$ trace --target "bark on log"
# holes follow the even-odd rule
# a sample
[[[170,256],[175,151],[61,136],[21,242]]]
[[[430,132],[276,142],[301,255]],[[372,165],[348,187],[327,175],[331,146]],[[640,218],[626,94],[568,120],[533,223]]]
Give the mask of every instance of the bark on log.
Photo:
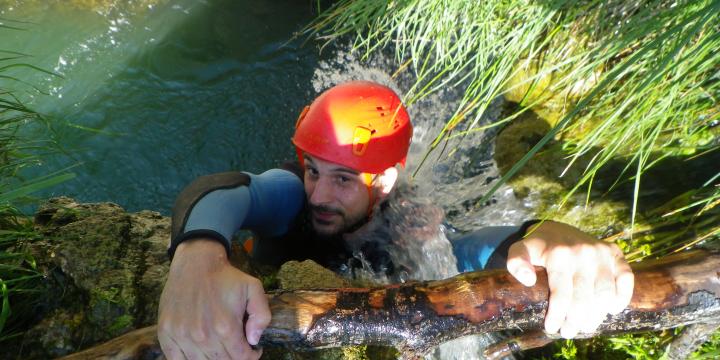
[[[548,302],[547,278],[544,269],[537,268],[538,283],[530,289],[517,282],[507,271],[500,270],[466,273],[446,280],[427,282],[418,282],[367,289],[350,288],[346,289],[287,291],[269,294],[272,322],[262,335],[261,345],[306,349],[359,344],[372,344],[396,347],[409,358],[424,353],[443,342],[466,335],[509,329],[535,330],[541,329]],[[720,319],[720,252],[693,251],[678,254],[661,259],[634,264],[635,288],[631,304],[621,313],[608,318],[595,333],[582,334],[578,337],[662,329]],[[111,350],[101,345],[95,348],[70,356],[65,359],[111,358],[116,359],[131,359],[139,357],[107,356],[111,354],[132,354],[138,351]],[[141,354],[154,354],[146,345]],[[132,347],[135,340],[128,340],[127,347]]]

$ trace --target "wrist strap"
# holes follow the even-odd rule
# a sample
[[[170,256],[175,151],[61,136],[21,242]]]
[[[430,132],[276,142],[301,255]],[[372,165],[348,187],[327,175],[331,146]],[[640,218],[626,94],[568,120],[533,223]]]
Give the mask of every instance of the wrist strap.
[[[171,262],[177,248],[184,241],[201,238],[215,241],[223,245],[229,258],[231,253],[231,248],[230,241],[221,234],[213,230],[201,229],[196,230],[192,230],[181,234],[172,239],[170,246],[167,251],[168,256]]]

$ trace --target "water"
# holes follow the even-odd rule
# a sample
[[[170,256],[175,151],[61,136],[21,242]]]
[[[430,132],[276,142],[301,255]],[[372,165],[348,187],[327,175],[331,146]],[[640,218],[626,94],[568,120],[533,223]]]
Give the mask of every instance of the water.
[[[310,4],[292,1],[258,2],[217,1],[207,2],[185,1],[160,2],[143,6],[117,1],[107,8],[97,9],[52,2],[30,2],[5,9],[0,16],[33,22],[23,25],[28,31],[3,31],[2,47],[33,55],[29,63],[60,73],[61,78],[24,69],[18,75],[51,95],[42,95],[27,88],[25,93],[30,105],[51,117],[59,141],[70,153],[72,159],[62,156],[49,158],[43,171],[81,164],[73,170],[78,178],[53,189],[51,195],[64,194],[85,202],[113,201],[131,211],[153,209],[168,214],[175,196],[191,180],[202,174],[239,169],[258,172],[271,167],[293,155],[289,140],[298,111],[315,96],[309,83],[319,58],[314,46],[301,47],[298,42],[286,43],[311,17]]]
[[[84,202],[112,201],[131,211],[149,209],[168,214],[177,193],[197,176],[220,171],[239,170],[261,172],[295,156],[289,140],[299,110],[323,90],[344,80],[365,79],[387,84],[403,95],[413,83],[412,73],[406,72],[392,79],[395,68],[390,55],[380,55],[362,62],[342,44],[327,47],[321,55],[313,42],[303,46],[291,36],[313,17],[309,2],[285,1],[137,1],[76,2],[0,1],[0,18],[24,20],[25,31],[0,30],[2,48],[34,55],[25,61],[57,73],[63,78],[20,68],[14,73],[48,95],[42,95],[27,85],[21,95],[30,106],[48,115],[52,121],[54,135],[70,155],[49,157],[42,171],[55,170],[72,166],[77,178],[54,188],[46,195],[67,195]],[[526,217],[527,204],[517,203],[508,187],[499,191],[490,206],[474,206],[478,199],[500,178],[492,158],[494,130],[452,140],[443,152],[435,152],[411,182],[426,201],[442,205],[453,228],[470,230],[487,225],[517,224]],[[414,173],[427,147],[454,110],[460,95],[457,89],[445,89],[408,108],[415,128],[406,174]],[[415,263],[425,264],[408,279],[448,278],[456,273],[453,257],[443,231],[407,252]],[[477,358],[478,347],[486,341],[472,338],[438,349],[434,357],[446,359]],[[498,102],[489,111],[484,123],[496,119],[502,104]],[[35,138],[45,136],[44,128],[33,128]]]
[[[474,206],[475,202],[499,180],[499,172],[492,158],[496,131],[475,132],[462,139],[457,138],[447,144],[447,149],[454,149],[453,153],[435,151],[409,184],[417,187],[418,203],[424,202],[440,205],[447,214],[446,218],[452,226],[467,231],[490,225],[514,225],[523,221],[530,211],[532,205],[519,202],[508,187],[502,187],[492,199],[490,206]],[[403,234],[409,234],[415,241],[405,241],[402,251],[389,250],[394,261],[415,270],[396,279],[388,279],[368,271],[366,276],[378,282],[414,279],[430,280],[450,277],[457,274],[456,261],[452,253],[446,236],[453,236],[453,230],[442,227],[438,232],[417,234],[417,228],[412,226],[413,219],[407,217],[404,211],[389,211],[390,223],[394,224],[395,241],[403,241]],[[319,91],[339,82],[360,79],[367,79],[386,84],[401,94],[406,93],[414,79],[411,73],[403,73],[393,78],[392,54],[379,55],[363,62],[342,47],[335,52],[335,57],[321,62],[313,77],[313,86]],[[444,125],[444,120],[451,116],[461,95],[457,89],[445,89],[407,108],[414,126],[414,131],[405,175],[414,173],[425,154],[425,150]],[[482,358],[482,350],[490,344],[497,342],[499,338],[492,333],[479,336],[468,336],[444,343],[428,354],[427,359],[469,360]],[[497,119],[502,104],[498,101],[488,112],[481,125]],[[432,210],[417,215],[427,223],[433,223]]]
[[[27,69],[18,69],[13,73],[49,95],[43,95],[26,85],[20,95],[34,108],[50,117],[56,137],[71,156],[48,157],[43,172],[72,166],[77,178],[52,189],[47,195],[68,195],[84,202],[113,201],[131,211],[150,209],[167,214],[177,193],[197,176],[214,172],[236,170],[259,172],[295,156],[289,141],[298,111],[328,86],[351,79],[368,79],[385,83],[404,94],[413,79],[408,72],[393,80],[390,76],[395,67],[387,57],[380,56],[366,64],[341,47],[327,47],[321,57],[314,42],[304,46],[291,38],[313,16],[310,3],[291,1],[139,1],[72,2],[28,1],[0,1],[0,18],[24,20],[24,23],[4,22],[27,30],[21,31],[2,29],[2,48],[33,55],[24,61],[59,74],[62,78]],[[489,179],[498,177],[491,158],[491,141],[478,134],[461,143],[453,157],[444,156],[425,167],[416,180],[424,193],[437,195],[451,215],[463,213],[452,222],[466,231],[482,224],[518,223],[523,215],[512,209],[468,209],[467,200],[482,194]],[[416,129],[408,162],[412,171],[445,118],[451,116],[458,94],[449,89],[409,108]],[[487,167],[465,175],[466,168]],[[509,202],[512,198],[501,191],[498,196]]]

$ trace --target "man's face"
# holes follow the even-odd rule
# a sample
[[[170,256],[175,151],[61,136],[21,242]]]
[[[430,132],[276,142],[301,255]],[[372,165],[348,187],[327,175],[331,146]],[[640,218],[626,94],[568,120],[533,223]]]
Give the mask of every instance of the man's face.
[[[338,235],[348,231],[366,219],[370,198],[363,174],[355,170],[305,154],[304,159],[305,166],[304,179],[304,185],[310,209],[310,218],[314,229],[319,236],[329,237]]]

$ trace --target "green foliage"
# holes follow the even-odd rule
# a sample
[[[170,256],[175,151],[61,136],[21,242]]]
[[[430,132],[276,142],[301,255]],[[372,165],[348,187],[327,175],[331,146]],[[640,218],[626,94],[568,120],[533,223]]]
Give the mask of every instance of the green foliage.
[[[37,298],[42,295],[43,288],[42,283],[42,273],[37,267],[34,257],[24,250],[26,243],[37,238],[30,225],[19,220],[19,214],[15,208],[0,206],[0,298],[2,305],[0,312],[0,342],[17,334],[27,320],[32,319],[29,315],[34,313],[34,306],[38,303]]]
[[[369,54],[390,44],[394,46],[401,69],[412,68],[418,80],[405,97],[408,104],[444,86],[465,85],[466,93],[459,107],[428,150],[428,154],[449,137],[460,122],[470,122],[466,131],[479,130],[475,126],[494,99],[518,86],[528,86],[528,93],[546,77],[555,75],[545,92],[563,95],[568,99],[565,105],[569,110],[548,134],[502,177],[506,181],[551,139],[560,135],[580,131],[584,135],[568,143],[567,150],[572,156],[567,166],[573,165],[583,155],[591,158],[573,191],[591,186],[597,171],[615,157],[624,156],[628,165],[623,173],[632,177],[638,193],[643,172],[664,156],[695,153],[717,148],[711,126],[720,117],[717,101],[720,90],[716,65],[720,62],[718,23],[720,1],[646,1],[629,4],[623,1],[466,1],[423,1],[415,0],[383,2],[366,1],[341,1],[320,16],[305,32],[329,41],[347,34],[355,34],[355,48]],[[517,73],[532,64],[537,68],[534,75],[517,84],[509,82]],[[521,113],[546,98],[529,96],[522,102]],[[490,126],[497,126],[517,116],[512,114]],[[484,203],[501,184],[497,184],[479,203]],[[633,208],[638,208],[636,195]]]
[[[39,303],[43,293],[42,272],[37,266],[35,259],[27,250],[27,244],[39,237],[32,229],[32,225],[17,208],[18,204],[28,202],[30,194],[74,177],[65,171],[32,179],[25,179],[20,176],[21,169],[39,165],[42,154],[52,149],[52,144],[22,137],[20,129],[30,123],[47,123],[40,114],[25,106],[16,96],[13,90],[15,86],[28,87],[40,91],[18,78],[7,74],[10,69],[21,67],[28,68],[54,75],[55,74],[21,61],[29,60],[29,55],[7,50],[0,50],[0,307],[0,342],[16,336],[33,319],[36,312],[35,306]],[[0,30],[17,30],[18,28],[7,26],[0,26]]]
[[[574,342],[570,340],[566,340],[562,342],[562,343],[558,352],[554,356],[555,358],[568,360],[575,359],[577,355],[578,350]]]
[[[620,350],[625,354],[635,359],[642,360],[653,360],[666,358],[664,357],[667,346],[672,338],[671,334],[665,333],[648,333],[644,334],[627,334],[608,339],[611,349],[616,350]]]
[[[711,337],[710,340],[705,343],[696,351],[688,358],[694,360],[707,359],[715,359],[720,358],[720,331],[716,331]]]
[[[123,314],[125,315],[118,316],[108,330],[108,332],[113,333],[122,333],[122,331],[127,331],[127,329],[131,329],[134,324],[135,320],[133,316],[128,314]]]

